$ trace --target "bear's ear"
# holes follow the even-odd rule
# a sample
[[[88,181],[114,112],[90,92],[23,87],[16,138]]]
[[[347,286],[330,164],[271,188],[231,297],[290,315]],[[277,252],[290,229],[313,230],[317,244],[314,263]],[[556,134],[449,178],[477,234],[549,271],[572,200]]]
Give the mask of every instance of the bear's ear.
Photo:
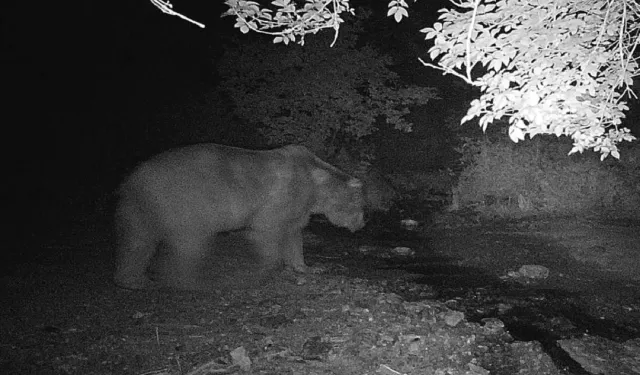
[[[329,171],[322,169],[318,168],[314,168],[312,172],[312,176],[313,180],[316,184],[324,184],[327,180],[331,178],[331,175]]]
[[[351,178],[353,179],[349,180],[348,185],[351,188],[362,188],[362,183],[359,179],[355,178]]]

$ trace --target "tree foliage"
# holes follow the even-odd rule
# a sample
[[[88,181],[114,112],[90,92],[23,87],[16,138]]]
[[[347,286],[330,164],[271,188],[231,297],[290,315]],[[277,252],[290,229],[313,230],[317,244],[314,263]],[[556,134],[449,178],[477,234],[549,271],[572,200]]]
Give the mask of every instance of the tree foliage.
[[[340,16],[343,12],[354,14],[354,10],[350,5],[349,0],[305,0],[301,8],[295,1],[287,0],[276,0],[270,3],[276,8],[275,14],[271,9],[261,8],[258,2],[244,0],[226,0],[225,3],[230,9],[222,15],[236,17],[236,23],[234,27],[239,28],[242,33],[253,31],[274,36],[274,43],[284,43],[295,42],[298,36],[297,42],[304,46],[305,35],[310,33],[314,34],[323,29],[330,28],[336,31],[332,46],[338,36],[338,31],[343,20]]]
[[[514,143],[540,133],[570,136],[575,143],[570,153],[591,149],[601,153],[604,160],[609,154],[619,158],[617,143],[634,140],[628,129],[619,127],[628,107],[625,100],[634,93],[629,89],[638,71],[636,48],[640,37],[638,22],[640,7],[639,3],[622,0],[460,0],[452,1],[453,9],[441,9],[440,21],[422,30],[434,43],[429,55],[438,65],[424,64],[461,78],[482,90],[481,97],[473,101],[462,122],[477,118],[484,129],[495,120],[505,117],[509,119],[509,134]],[[256,2],[228,0],[228,15],[236,16],[236,26],[244,32],[251,30],[276,35],[276,41],[294,41],[297,34],[304,43],[304,35],[328,26],[338,30],[342,21],[339,15],[344,11],[353,12],[347,0],[305,0],[303,8],[297,8],[294,2],[275,1],[271,4],[277,8],[275,18],[270,10],[261,9]],[[388,15],[399,21],[408,15],[406,1],[391,0]],[[279,21],[263,26],[262,19]]]
[[[259,41],[239,44],[227,53],[219,65],[219,73],[223,79],[220,86],[234,103],[234,114],[241,120],[255,125],[271,144],[297,143],[306,145],[315,151],[331,152],[350,145],[377,130],[376,122],[380,117],[399,130],[410,131],[412,125],[403,118],[409,112],[409,105],[422,104],[435,97],[433,88],[401,87],[397,75],[389,69],[390,59],[379,54],[373,49],[366,46],[356,47],[357,35],[348,26],[336,47],[330,48],[322,36],[309,41],[308,46],[269,46]]]
[[[569,154],[591,148],[600,152],[604,160],[609,154],[619,158],[617,143],[635,139],[626,128],[619,127],[627,107],[625,97],[633,94],[630,88],[638,71],[638,65],[634,52],[638,42],[638,19],[640,8],[637,4],[620,1],[597,0],[588,2],[580,0],[496,1],[469,0],[457,4],[459,9],[442,9],[439,21],[431,27],[423,29],[427,39],[434,39],[434,45],[430,50],[431,59],[438,59],[438,66],[427,64],[459,77],[482,90],[481,97],[473,101],[462,123],[478,116],[480,125],[484,129],[495,120],[509,117],[509,135],[514,142],[540,134],[566,135],[573,139],[574,145]]]

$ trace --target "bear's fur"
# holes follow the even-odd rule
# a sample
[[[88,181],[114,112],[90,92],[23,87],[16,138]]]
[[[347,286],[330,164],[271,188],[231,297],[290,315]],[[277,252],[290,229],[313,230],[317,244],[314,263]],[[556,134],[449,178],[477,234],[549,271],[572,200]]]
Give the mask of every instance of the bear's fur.
[[[284,265],[298,272],[306,272],[302,244],[302,230],[307,224],[311,214],[323,214],[334,224],[354,231],[363,227],[363,201],[360,181],[342,172],[321,160],[303,147],[293,145],[266,151],[250,150],[214,144],[201,144],[168,151],[140,164],[122,184],[116,214],[116,227],[119,240],[114,280],[121,288],[140,289],[161,286],[179,289],[200,289],[198,280],[203,259],[208,251],[209,240],[217,233],[235,230],[246,230],[248,239],[254,244],[263,269],[268,270]],[[170,252],[169,261],[160,269],[157,281],[151,281],[148,272],[160,245]]]

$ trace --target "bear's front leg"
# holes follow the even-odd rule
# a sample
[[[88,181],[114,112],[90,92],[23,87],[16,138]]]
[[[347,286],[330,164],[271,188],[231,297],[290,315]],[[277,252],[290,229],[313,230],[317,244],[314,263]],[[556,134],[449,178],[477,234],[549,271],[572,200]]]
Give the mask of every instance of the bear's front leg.
[[[309,267],[304,263],[302,230],[301,228],[299,228],[283,231],[282,238],[283,238],[280,250],[281,257],[286,267],[298,273],[306,273],[309,271]]]
[[[158,243],[159,243],[157,236],[147,224],[141,212],[134,201],[123,199],[118,208],[117,220],[118,240],[114,279],[115,284],[120,287],[134,290],[151,288],[155,285],[146,275],[147,270],[151,263],[151,259],[156,252]]]
[[[201,290],[206,288],[203,283],[201,271],[206,253],[206,236],[195,231],[175,234],[170,238],[170,259],[164,263],[161,267],[160,275],[162,284],[172,289],[185,290]]]

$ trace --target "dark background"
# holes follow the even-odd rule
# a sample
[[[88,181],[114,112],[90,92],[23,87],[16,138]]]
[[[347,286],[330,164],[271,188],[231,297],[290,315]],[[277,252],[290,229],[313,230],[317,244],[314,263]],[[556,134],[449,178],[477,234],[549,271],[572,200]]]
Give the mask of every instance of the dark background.
[[[165,148],[154,139],[154,124],[145,121],[151,112],[163,106],[183,100],[187,94],[214,87],[217,81],[215,65],[225,48],[246,38],[260,38],[271,44],[271,37],[254,34],[244,37],[233,26],[234,21],[231,17],[219,18],[224,9],[222,1],[174,2],[175,10],[207,25],[204,30],[177,17],[163,14],[148,1],[113,3],[71,1],[55,3],[47,2],[21,3],[2,15],[2,59],[3,88],[10,99],[8,108],[13,116],[5,128],[17,133],[7,137],[11,145],[17,147],[21,155],[14,165],[26,178],[44,181],[41,177],[103,181],[105,177],[118,177],[122,169],[141,158]],[[429,77],[442,77],[418,64],[417,57],[424,56],[427,48],[418,29],[427,24],[409,19],[399,24],[385,16],[386,5],[374,3],[379,10],[371,20],[371,33],[366,41],[376,41],[377,47],[396,58],[396,68],[411,82],[434,86]],[[416,14],[432,14],[439,6],[428,0],[429,7],[413,7]]]
[[[215,27],[203,29],[162,13],[148,1],[116,2],[36,2],[14,4],[2,12],[2,33],[1,64],[3,96],[5,182],[9,236],[15,253],[29,252],[68,229],[69,224],[88,212],[108,217],[110,205],[100,201],[109,200],[120,179],[133,164],[166,146],[157,144],[153,136],[154,124],[146,120],[151,112],[180,97],[189,90],[214,84],[214,64],[221,51],[216,47],[221,9],[196,9],[192,16]],[[213,2],[204,1],[198,6],[205,6]]]
[[[0,63],[2,68],[4,152],[10,239],[22,250],[64,230],[69,222],[89,212],[109,218],[109,202],[120,180],[133,165],[152,154],[182,142],[163,133],[154,121],[153,113],[165,107],[188,100],[190,94],[206,91],[217,84],[215,65],[226,49],[246,38],[263,38],[265,43],[271,43],[270,37],[255,34],[244,36],[234,29],[232,17],[219,18],[225,9],[221,0],[173,1],[175,10],[208,26],[202,29],[177,17],[165,15],[148,1],[96,2],[87,1],[29,2],[9,5],[2,11],[2,42]],[[396,71],[407,81],[417,85],[437,87],[443,99],[417,111],[415,115],[423,120],[422,129],[437,143],[441,133],[440,123],[447,114],[464,111],[472,92],[458,80],[422,66],[416,58],[427,57],[428,46],[419,30],[435,20],[436,10],[446,5],[446,1],[425,0],[411,5],[409,18],[399,24],[386,16],[387,2],[356,2],[354,6],[367,5],[374,9],[365,40],[394,57]],[[230,123],[230,129],[220,129],[220,133],[234,131]],[[414,159],[429,161],[422,156]]]
[[[74,1],[56,2],[37,2],[12,3],[2,15],[2,41],[1,66],[4,97],[4,154],[12,230],[10,234],[18,244],[27,244],[63,227],[64,217],[83,214],[77,210],[92,210],[95,202],[113,193],[125,173],[136,163],[154,153],[177,145],[154,123],[153,114],[167,106],[183,101],[191,94],[204,91],[216,85],[216,63],[228,47],[247,38],[260,38],[271,44],[271,38],[257,34],[244,36],[233,28],[234,19],[219,16],[225,9],[221,1],[174,2],[175,10],[206,25],[205,29],[161,12],[148,1],[115,2],[111,3]],[[415,45],[424,39],[417,31],[418,27],[409,21],[399,24],[385,16],[386,4],[376,4],[381,10],[372,22],[370,40],[378,40],[378,48],[401,55],[397,69],[420,69],[424,81],[426,69],[419,67]],[[411,39],[410,43],[403,42],[403,38]],[[234,130],[220,129],[224,133]]]

